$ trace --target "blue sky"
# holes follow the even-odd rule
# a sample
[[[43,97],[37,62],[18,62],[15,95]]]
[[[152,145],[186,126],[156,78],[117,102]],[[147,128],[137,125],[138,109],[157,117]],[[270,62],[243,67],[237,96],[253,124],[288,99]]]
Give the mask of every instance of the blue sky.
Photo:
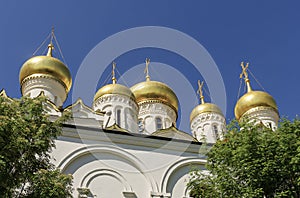
[[[122,31],[138,27],[151,26],[164,27],[179,31],[193,38],[205,48],[213,59],[222,77],[226,91],[226,108],[226,116],[228,120],[234,118],[233,110],[236,102],[240,83],[239,75],[241,71],[240,61],[250,62],[251,71],[267,92],[271,94],[277,102],[280,114],[292,118],[299,114],[300,108],[299,80],[300,68],[299,60],[300,50],[300,3],[295,0],[285,1],[240,1],[236,0],[222,1],[126,1],[39,1],[8,1],[1,1],[0,8],[0,63],[2,70],[0,74],[0,87],[5,89],[8,95],[12,97],[20,97],[19,72],[21,66],[33,53],[45,39],[54,25],[55,33],[74,81],[84,59],[95,46],[105,39]],[[196,90],[198,78],[203,80],[202,76],[188,60],[171,51],[150,47],[131,50],[115,58],[120,75],[127,72],[119,82],[131,86],[131,83],[142,81],[144,76],[143,72],[130,74],[130,69],[143,63],[146,57],[150,57],[153,64],[150,65],[154,80],[163,81],[171,76],[167,69],[172,67],[184,75],[184,80],[179,79],[172,86],[179,86],[186,79]],[[99,65],[102,61],[93,63],[104,71],[95,84],[99,87],[104,84],[105,78],[109,75],[110,65]],[[190,102],[190,107],[184,110],[184,117],[179,118],[186,124],[180,124],[179,128],[188,132],[188,113],[198,102]],[[179,89],[176,93],[182,101],[193,96],[183,95]],[[64,106],[70,105],[73,101],[72,90]],[[251,76],[252,85],[253,89],[262,89]],[[122,43],[114,43],[113,48],[119,48]],[[87,96],[81,96],[87,98],[85,102],[90,105],[90,101]],[[39,54],[43,52],[47,45],[40,49]],[[210,100],[206,93],[206,101]],[[219,102],[219,98],[213,100]],[[151,39],[156,39],[152,35]]]

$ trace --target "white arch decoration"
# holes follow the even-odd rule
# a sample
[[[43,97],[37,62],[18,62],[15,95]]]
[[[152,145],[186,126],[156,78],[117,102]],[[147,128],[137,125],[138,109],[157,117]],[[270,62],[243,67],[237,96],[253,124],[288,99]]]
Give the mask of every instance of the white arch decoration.
[[[171,192],[167,192],[167,186],[170,178],[175,171],[180,168],[189,165],[205,165],[206,161],[205,159],[193,158],[190,158],[186,159],[180,160],[176,162],[168,168],[163,177],[162,184],[161,182],[161,187],[160,189],[162,193],[169,193]],[[187,189],[186,192],[184,193],[187,193]]]
[[[116,179],[122,183],[125,189],[123,189],[127,192],[132,192],[132,188],[127,181],[121,174],[116,171],[111,170],[107,169],[96,169],[91,171],[85,175],[80,183],[80,187],[88,188],[90,183],[95,177],[102,176],[110,176]]]
[[[63,172],[65,172],[68,167],[77,159],[85,155],[87,155],[95,153],[108,153],[117,156],[126,160],[130,162],[132,166],[134,166],[146,179],[149,184],[150,184],[152,191],[157,192],[158,192],[158,186],[151,174],[150,174],[145,171],[144,173],[144,170],[148,170],[147,169],[143,162],[135,156],[128,152],[118,147],[105,145],[106,146],[98,145],[93,145],[89,146],[86,146],[78,149],[72,152],[68,155],[60,162],[58,166],[61,170]]]

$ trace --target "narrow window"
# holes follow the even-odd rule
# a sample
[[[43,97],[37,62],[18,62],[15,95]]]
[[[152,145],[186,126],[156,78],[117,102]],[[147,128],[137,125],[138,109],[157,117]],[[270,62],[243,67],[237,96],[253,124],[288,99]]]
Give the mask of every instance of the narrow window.
[[[119,108],[116,112],[116,124],[119,126],[121,126],[121,111]]]
[[[272,123],[270,122],[268,122],[269,128],[272,129]]]
[[[162,129],[162,119],[160,117],[156,117],[155,120],[156,126],[156,130]]]
[[[139,119],[138,122],[138,129],[141,134],[144,130],[144,128],[143,119]]]
[[[218,128],[217,125],[213,125],[213,131],[216,139],[218,140],[219,138]]]

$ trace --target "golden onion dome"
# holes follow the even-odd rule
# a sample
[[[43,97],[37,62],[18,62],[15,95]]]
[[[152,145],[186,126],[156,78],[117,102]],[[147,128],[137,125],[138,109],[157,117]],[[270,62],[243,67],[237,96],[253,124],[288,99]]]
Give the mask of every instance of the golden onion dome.
[[[250,90],[239,99],[235,107],[235,109],[234,111],[236,119],[239,120],[243,115],[245,113],[249,110],[256,107],[269,107],[273,108],[277,113],[278,111],[278,109],[275,101],[271,95],[265,92],[261,91],[254,91]]]
[[[202,89],[203,87],[203,83],[205,82],[200,82],[200,80],[198,80],[198,92],[200,97],[200,101],[201,103],[193,109],[190,115],[190,122],[192,122],[195,117],[203,113],[209,113],[211,112],[219,114],[223,116],[223,114],[219,107],[216,105],[212,103],[205,103]]]
[[[190,121],[191,123],[193,119],[197,116],[203,113],[208,113],[210,112],[219,114],[223,116],[223,114],[219,107],[216,105],[212,103],[203,103],[195,107],[192,111],[190,115]]]
[[[19,77],[20,83],[22,86],[24,80],[29,77],[40,76],[44,76],[52,78],[59,81],[60,82],[64,85],[67,92],[69,92],[70,89],[72,84],[72,80],[70,72],[67,66],[59,60],[53,57],[52,58],[52,53],[53,45],[50,44],[48,47],[48,52],[46,56],[36,56],[31,58],[24,63],[20,71]]]
[[[98,90],[94,97],[94,101],[95,101],[102,96],[108,94],[114,94],[123,95],[129,97],[133,100],[135,100],[135,97],[131,90],[127,87],[123,85],[114,83],[113,84],[109,84],[102,87]]]
[[[170,87],[169,87],[165,84],[160,82],[147,80],[147,81],[142,82],[137,84],[132,87],[131,86],[131,90],[135,96],[137,103],[150,102],[159,102],[167,105],[174,109],[177,115],[178,109],[178,100],[176,95]]]
[[[245,82],[247,87],[247,93],[242,96],[238,101],[235,107],[234,111],[236,119],[238,120],[249,110],[253,108],[260,107],[269,107],[271,108],[278,113],[278,109],[275,101],[271,95],[265,92],[261,91],[253,91],[250,84],[250,80],[249,80],[247,71],[249,64],[244,65],[244,62],[241,62],[242,72],[240,75],[240,78],[244,77]]]

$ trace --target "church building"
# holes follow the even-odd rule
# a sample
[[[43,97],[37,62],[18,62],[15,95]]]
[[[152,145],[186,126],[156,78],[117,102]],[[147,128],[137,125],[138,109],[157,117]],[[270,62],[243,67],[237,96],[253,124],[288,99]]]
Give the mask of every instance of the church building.
[[[189,192],[186,186],[189,179],[190,171],[194,168],[205,170],[206,157],[203,153],[203,149],[211,146],[224,136],[226,132],[226,124],[224,115],[217,105],[205,101],[202,91],[203,82],[198,82],[199,86],[200,104],[194,108],[190,115],[190,131],[181,131],[176,126],[178,114],[179,102],[175,92],[166,83],[151,80],[148,70],[150,60],[146,59],[145,68],[146,73],[145,80],[131,87],[127,87],[118,83],[115,74],[116,63],[113,63],[111,83],[101,87],[95,94],[92,106],[87,106],[80,98],[73,104],[62,108],[72,85],[72,78],[68,67],[60,60],[52,56],[53,44],[49,43],[47,55],[35,56],[26,61],[21,68],[19,77],[22,95],[34,98],[42,94],[48,98],[49,102],[44,107],[52,120],[67,112],[71,112],[71,119],[64,124],[62,134],[56,141],[56,148],[52,151],[53,162],[64,173],[73,175],[73,197],[122,198],[189,198]],[[279,116],[275,100],[267,92],[252,90],[247,71],[248,65],[241,63],[243,71],[241,75],[247,86],[247,92],[238,100],[234,111],[237,121],[246,120],[255,124],[261,123],[273,129],[277,127]]]

